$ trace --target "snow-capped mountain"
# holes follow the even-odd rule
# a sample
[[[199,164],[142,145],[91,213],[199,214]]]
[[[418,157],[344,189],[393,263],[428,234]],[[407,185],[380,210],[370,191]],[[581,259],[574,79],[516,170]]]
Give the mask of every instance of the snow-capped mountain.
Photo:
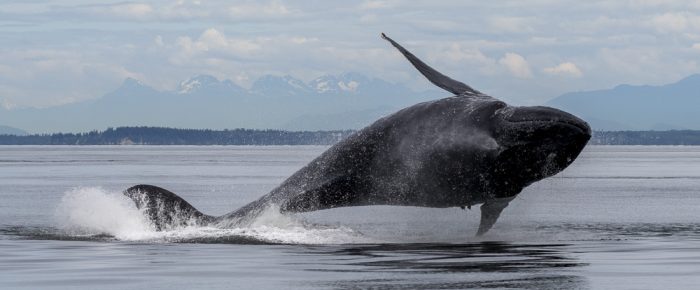
[[[308,84],[313,88],[315,92],[323,94],[343,92],[352,92],[356,91],[360,83],[354,80],[342,80],[335,76],[330,75],[326,75],[313,80]]]
[[[312,92],[312,91],[308,85],[302,81],[288,75],[282,76],[266,75],[255,81],[252,86],[250,92],[256,94],[269,97],[278,96],[296,96],[307,95]]]
[[[198,94],[223,95],[233,93],[243,93],[245,90],[230,80],[225,80],[221,81],[214,77],[209,75],[198,75],[181,82],[177,90],[177,93],[182,94]]]
[[[165,126],[169,127],[222,129],[227,128],[276,128],[302,130],[307,129],[353,129],[372,122],[381,114],[421,101],[445,95],[435,91],[425,92],[415,92],[403,86],[355,73],[345,73],[336,76],[330,75],[322,76],[307,83],[291,76],[266,75],[255,81],[250,89],[242,88],[230,80],[221,80],[209,75],[197,75],[183,81],[173,90],[157,90],[135,79],[128,78],[115,90],[99,98],[88,101],[41,109],[29,108],[4,111],[0,116],[0,123],[26,128],[31,132],[44,132],[102,130],[108,127],[127,126]],[[310,125],[315,120],[323,124]]]

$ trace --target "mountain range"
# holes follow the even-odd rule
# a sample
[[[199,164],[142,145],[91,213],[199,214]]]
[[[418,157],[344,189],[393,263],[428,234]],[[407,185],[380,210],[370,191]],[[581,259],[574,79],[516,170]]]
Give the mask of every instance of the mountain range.
[[[121,126],[149,126],[220,129],[233,128],[311,130],[356,129],[398,109],[418,102],[448,95],[437,90],[418,92],[401,85],[355,73],[345,73],[338,75],[324,75],[307,83],[290,76],[279,76],[267,75],[255,81],[249,89],[241,87],[229,80],[220,80],[210,75],[198,75],[181,82],[177,89],[164,91],[157,90],[134,79],[128,78],[115,90],[97,99],[47,108],[0,109],[0,124],[21,128],[35,133],[52,132],[81,132]]]
[[[23,130],[20,129],[7,126],[0,125],[0,135],[13,135],[22,136],[27,135],[27,132]]]
[[[674,83],[659,86],[639,85],[620,85],[611,89],[568,93],[551,100],[547,104],[570,112],[589,122],[594,130],[612,131],[617,130],[665,130],[700,129],[700,74],[694,74]]]
[[[0,130],[0,134],[23,134],[25,131],[11,131],[10,126],[35,133],[54,132],[82,132],[122,126],[148,126],[221,129],[233,128],[307,130],[357,129],[399,109],[423,101],[448,96],[449,93],[436,90],[414,91],[405,86],[355,73],[345,73],[338,75],[327,75],[305,82],[290,76],[264,76],[255,81],[250,88],[243,88],[228,80],[221,80],[208,75],[198,75],[183,81],[174,90],[157,90],[134,79],[127,79],[115,90],[97,99],[47,108],[0,109]],[[620,85],[611,89],[567,93],[552,99],[546,105],[563,109],[587,120],[595,130],[645,130],[700,129],[700,73],[671,84],[658,86],[638,85]]]

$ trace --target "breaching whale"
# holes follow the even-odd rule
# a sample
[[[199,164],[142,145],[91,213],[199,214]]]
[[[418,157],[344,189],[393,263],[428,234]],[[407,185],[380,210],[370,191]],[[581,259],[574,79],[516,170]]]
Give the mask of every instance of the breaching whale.
[[[400,51],[430,82],[454,94],[450,97],[421,103],[406,108],[380,119],[336,144],[261,198],[230,213],[217,217],[203,214],[179,196],[165,189],[149,185],[136,185],[123,192],[134,201],[139,209],[143,209],[157,228],[162,229],[190,224],[230,227],[243,225],[256,217],[261,211],[273,206],[286,214],[352,206],[383,205],[428,207],[440,208],[465,207],[481,204],[481,218],[477,236],[486,233],[495,223],[502,211],[523,188],[535,182],[560,172],[573,162],[590,139],[591,131],[587,122],[560,110],[542,106],[525,107],[511,106],[448,77],[433,69],[386,35],[381,36]]]

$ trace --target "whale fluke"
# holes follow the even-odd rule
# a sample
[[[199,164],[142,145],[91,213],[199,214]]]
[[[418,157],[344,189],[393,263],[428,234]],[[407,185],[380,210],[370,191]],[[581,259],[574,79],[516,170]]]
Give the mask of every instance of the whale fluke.
[[[404,55],[414,66],[422,74],[432,83],[439,87],[457,95],[482,95],[482,93],[461,82],[455,80],[437,71],[426,64],[406,49],[383,33],[380,34],[382,38],[388,41]]]
[[[198,224],[199,225],[207,224],[214,220],[214,217],[203,214],[182,198],[167,190],[156,186],[142,184],[131,187],[124,191],[124,194],[133,200],[139,209],[145,209],[145,212],[158,231],[174,227]]]

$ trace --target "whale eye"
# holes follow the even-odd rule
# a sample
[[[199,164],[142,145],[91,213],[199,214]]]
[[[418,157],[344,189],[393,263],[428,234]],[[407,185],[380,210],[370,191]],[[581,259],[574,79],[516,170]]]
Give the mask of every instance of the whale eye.
[[[494,102],[489,102],[483,105],[479,108],[480,112],[480,114],[479,115],[484,117],[488,119],[490,119],[494,118],[498,116],[500,111],[505,110],[503,109],[509,108],[507,104],[501,101],[492,101]]]
[[[505,102],[499,101],[493,101],[495,102],[490,102],[486,105],[485,105],[483,109],[486,111],[488,111],[492,114],[496,114],[498,111],[503,109],[507,107],[507,105]]]

